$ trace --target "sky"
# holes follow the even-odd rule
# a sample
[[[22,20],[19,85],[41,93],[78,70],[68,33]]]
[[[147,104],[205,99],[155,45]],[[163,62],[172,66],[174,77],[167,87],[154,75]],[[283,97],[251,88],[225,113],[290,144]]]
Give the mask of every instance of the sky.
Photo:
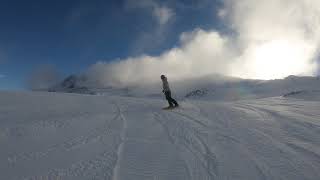
[[[90,1],[84,0],[53,1],[42,0],[2,0],[0,6],[0,89],[23,89],[27,87],[28,79],[33,77],[34,72],[43,72],[49,68],[51,73],[52,69],[63,77],[72,74],[85,74],[92,84],[103,86],[126,86],[146,82],[159,81],[160,74],[165,74],[174,79],[181,80],[191,77],[219,74],[256,79],[268,79],[281,78],[291,75],[318,75],[318,64],[320,37],[320,2],[316,0],[211,0],[97,0]]]

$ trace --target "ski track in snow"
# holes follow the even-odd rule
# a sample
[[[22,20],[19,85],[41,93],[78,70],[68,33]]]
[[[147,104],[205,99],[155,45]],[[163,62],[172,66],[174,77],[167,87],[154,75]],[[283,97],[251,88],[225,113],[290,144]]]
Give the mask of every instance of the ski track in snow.
[[[0,179],[13,180],[84,180],[88,179],[133,180],[227,180],[231,179],[244,180],[319,180],[320,174],[320,102],[316,102],[279,98],[269,98],[257,100],[249,100],[233,102],[216,102],[186,101],[181,103],[181,108],[165,111],[160,109],[165,102],[161,100],[142,98],[129,98],[121,97],[66,95],[29,93],[21,94],[0,94],[0,119]],[[33,100],[33,105],[28,104]]]

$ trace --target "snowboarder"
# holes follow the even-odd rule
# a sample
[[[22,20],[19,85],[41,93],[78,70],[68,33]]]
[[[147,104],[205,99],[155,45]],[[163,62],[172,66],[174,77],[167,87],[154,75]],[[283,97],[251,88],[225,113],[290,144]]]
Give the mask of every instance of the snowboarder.
[[[164,93],[167,100],[169,104],[169,107],[165,108],[166,109],[177,107],[179,106],[179,105],[176,100],[171,97],[171,91],[169,87],[169,82],[168,84],[167,77],[165,75],[161,75],[161,79],[163,84],[163,90],[162,92]]]

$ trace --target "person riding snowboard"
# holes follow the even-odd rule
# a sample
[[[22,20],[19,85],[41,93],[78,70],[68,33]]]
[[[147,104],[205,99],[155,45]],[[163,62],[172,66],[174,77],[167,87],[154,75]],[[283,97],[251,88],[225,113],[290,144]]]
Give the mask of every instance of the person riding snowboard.
[[[162,92],[164,93],[167,100],[169,104],[169,107],[166,108],[171,108],[178,107],[179,105],[176,100],[171,97],[171,90],[170,90],[168,81],[166,76],[165,75],[161,75],[161,79],[163,84],[163,90]]]

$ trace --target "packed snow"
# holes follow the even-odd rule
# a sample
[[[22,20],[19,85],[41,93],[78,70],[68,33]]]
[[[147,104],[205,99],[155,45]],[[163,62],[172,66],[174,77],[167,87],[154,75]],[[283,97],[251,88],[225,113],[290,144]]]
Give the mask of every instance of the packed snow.
[[[278,88],[265,89],[264,93],[255,89],[261,96],[257,99],[257,93],[249,98],[224,101],[218,101],[209,94],[201,93],[201,98],[186,98],[182,95],[178,96],[182,107],[171,110],[161,110],[166,104],[165,100],[152,96],[124,96],[120,94],[100,93],[96,95],[54,93],[50,92],[0,92],[0,179],[9,180],[113,180],[249,180],[319,180],[320,173],[320,94],[314,82],[309,86],[305,86],[306,90],[294,89],[280,91],[282,86],[273,86]],[[258,82],[264,84],[268,82]]]

